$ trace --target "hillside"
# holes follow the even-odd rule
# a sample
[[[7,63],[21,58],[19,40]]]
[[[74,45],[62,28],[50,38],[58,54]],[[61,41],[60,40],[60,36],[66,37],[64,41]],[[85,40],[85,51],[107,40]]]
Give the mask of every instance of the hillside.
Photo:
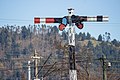
[[[45,65],[42,69],[39,74],[39,77],[44,76],[44,79],[51,80],[59,80],[63,79],[64,80],[68,80],[69,74],[68,75],[69,70],[68,66],[69,67],[68,61],[69,63],[68,57],[69,55],[67,47],[68,46],[67,39],[68,39],[66,30],[61,33],[63,34],[59,34],[59,29],[55,26],[48,26],[44,25],[38,26],[34,25],[33,27],[32,25],[26,26],[11,26],[7,25],[7,26],[0,27],[0,80],[26,80],[27,78],[27,68],[28,64],[27,63],[29,60],[33,62],[31,64],[32,74],[32,78],[34,78],[34,62],[32,58],[30,57],[34,55],[34,51],[36,50],[38,54],[38,56],[42,56],[43,57],[39,62],[39,69],[40,69],[48,57],[49,56],[50,56],[49,60],[47,61]],[[98,37],[98,39],[93,38],[90,33],[81,33],[77,34],[76,35],[76,50],[75,48],[76,54],[76,69],[77,67],[78,80],[89,80],[87,79],[94,80],[102,80],[102,63],[100,59],[104,54],[106,57],[107,64],[107,62],[111,62],[112,66],[111,67],[107,67],[107,74],[108,80],[116,80],[120,79],[119,72],[120,74],[120,43],[119,41],[115,39],[112,41],[110,41],[110,33],[105,32],[105,36],[101,36],[101,33]],[[50,67],[54,64],[52,68]],[[47,74],[45,72],[49,71]]]

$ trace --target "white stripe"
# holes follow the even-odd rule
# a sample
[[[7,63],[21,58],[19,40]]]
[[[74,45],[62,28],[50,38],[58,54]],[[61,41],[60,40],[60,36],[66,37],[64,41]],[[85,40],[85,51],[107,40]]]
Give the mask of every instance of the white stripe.
[[[40,18],[40,23],[46,23],[46,18]]]
[[[69,76],[70,80],[77,80],[77,70],[69,70]]]
[[[103,21],[108,21],[110,19],[107,17],[103,17]]]
[[[87,17],[87,21],[97,21],[97,17]]]

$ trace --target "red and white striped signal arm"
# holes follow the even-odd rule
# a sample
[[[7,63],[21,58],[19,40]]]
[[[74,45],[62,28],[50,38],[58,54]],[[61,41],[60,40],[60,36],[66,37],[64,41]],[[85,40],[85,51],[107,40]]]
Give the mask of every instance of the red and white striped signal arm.
[[[92,17],[88,16],[74,16],[73,21],[73,23],[76,23],[76,21],[85,22],[107,22],[109,20],[108,16],[96,16]],[[47,23],[62,23],[62,19],[64,18],[43,18],[35,17],[34,20],[34,24]],[[65,17],[68,18],[68,16]],[[68,20],[68,19],[67,18],[67,20]]]
[[[43,18],[35,17],[34,20],[34,24],[47,23],[61,23],[62,22],[62,18]]]
[[[107,22],[109,20],[108,16],[97,16],[93,17],[85,16],[79,16],[80,21],[85,22]]]

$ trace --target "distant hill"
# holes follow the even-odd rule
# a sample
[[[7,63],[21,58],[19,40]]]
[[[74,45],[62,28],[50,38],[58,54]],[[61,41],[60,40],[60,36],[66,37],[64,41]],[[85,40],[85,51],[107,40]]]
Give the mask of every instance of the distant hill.
[[[18,79],[22,80],[27,79],[27,61],[30,60],[30,59],[32,55],[33,57],[35,49],[38,53],[38,55],[43,57],[39,63],[39,65],[43,65],[46,60],[48,56],[52,53],[52,55],[46,64],[52,65],[55,62],[60,63],[62,63],[55,66],[52,70],[59,68],[58,71],[56,70],[52,73],[44,76],[48,80],[54,80],[58,79],[60,80],[62,79],[67,80],[69,76],[68,71],[69,64],[68,63],[68,57],[69,55],[67,47],[68,45],[68,38],[67,34],[69,34],[65,31],[63,31],[62,34],[59,34],[59,29],[55,26],[48,26],[44,25],[38,26],[34,25],[24,26],[11,26],[7,25],[7,26],[0,27],[0,79],[3,80],[3,79],[8,80],[14,80]],[[102,57],[102,55],[106,55],[106,60],[107,62],[111,62],[112,65],[109,69],[107,66],[107,72],[108,80],[115,80],[115,79],[117,75],[117,79],[120,79],[120,76],[118,76],[120,72],[120,43],[119,41],[115,39],[112,42],[110,38],[110,33],[107,32],[102,34],[104,34],[104,36],[101,35],[102,33],[98,36],[98,39],[95,39],[91,34],[87,32],[88,33],[82,32],[84,33],[79,32],[81,33],[75,35],[76,39],[76,47],[75,52],[76,50],[76,59],[77,63],[76,64],[78,75],[78,79],[82,79],[86,78],[85,80],[89,78],[93,80],[101,80],[102,78],[102,63],[100,60],[96,60]],[[32,69],[32,78],[34,78],[34,62],[31,63]],[[44,67],[42,73],[45,74],[46,70],[47,70],[51,67]],[[43,75],[39,74],[39,78]],[[63,62],[67,64],[63,65]],[[61,75],[59,75],[59,74],[61,70]],[[55,74],[56,72],[56,76],[54,76]]]

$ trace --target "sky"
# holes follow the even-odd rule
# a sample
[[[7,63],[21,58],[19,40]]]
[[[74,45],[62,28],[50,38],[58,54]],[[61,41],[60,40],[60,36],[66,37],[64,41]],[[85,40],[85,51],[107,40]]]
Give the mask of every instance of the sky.
[[[23,26],[24,25],[28,26],[29,24],[33,25],[34,24],[33,21],[34,17],[38,16],[39,17],[63,17],[68,15],[68,11],[66,10],[69,8],[74,8],[74,13],[75,15],[84,16],[93,16],[102,15],[109,16],[109,22],[100,22],[102,23],[94,22],[84,22],[84,28],[82,29],[81,30],[76,28],[76,32],[79,33],[79,32],[83,32],[87,33],[88,32],[93,36],[97,38],[99,35],[99,34],[103,35],[105,32],[109,32],[111,35],[111,40],[116,39],[120,41],[120,0],[0,0],[0,26],[7,25],[19,25]],[[50,25],[60,25],[58,24],[47,24]]]

